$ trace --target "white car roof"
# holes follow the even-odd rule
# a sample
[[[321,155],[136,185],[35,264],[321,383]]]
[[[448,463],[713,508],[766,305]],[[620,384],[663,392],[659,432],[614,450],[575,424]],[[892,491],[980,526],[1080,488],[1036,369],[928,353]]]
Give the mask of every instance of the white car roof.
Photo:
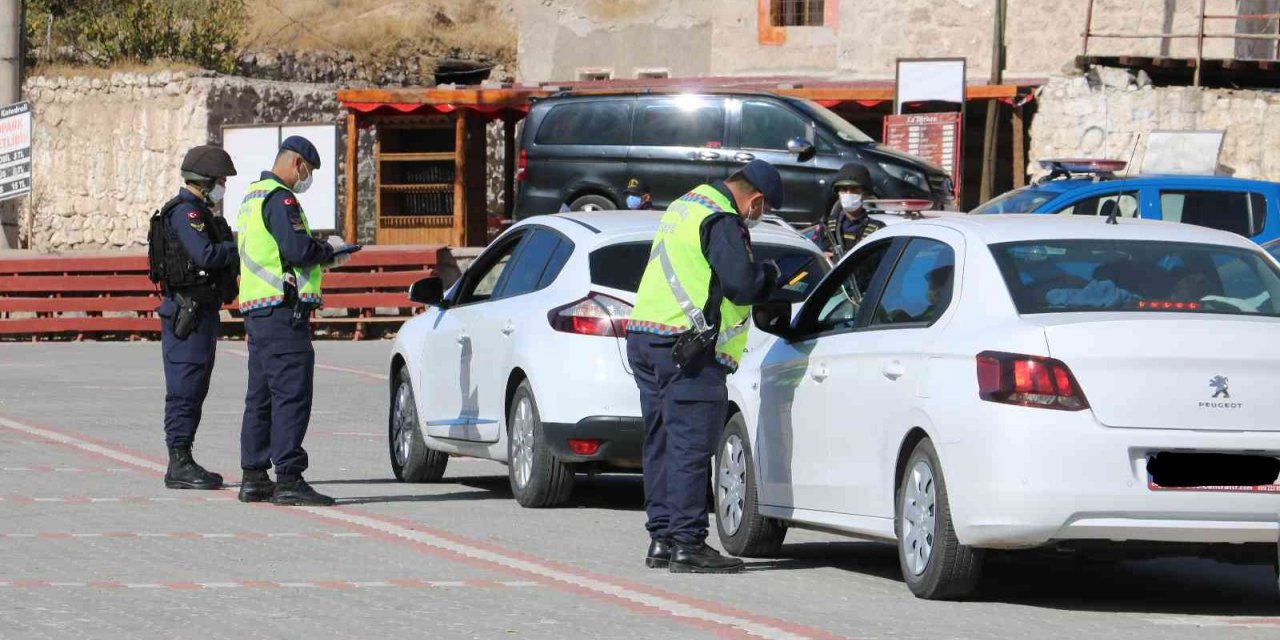
[[[981,215],[971,214],[926,214],[924,218],[912,220],[899,216],[872,214],[878,218],[897,218],[891,225],[894,232],[909,233],[909,224],[921,224],[951,228],[983,244],[1052,239],[1119,239],[1218,244],[1248,248],[1257,248],[1254,243],[1236,234],[1194,225],[1161,221],[1118,217],[1116,225],[1107,224],[1105,216],[1022,214]]]
[[[575,212],[534,216],[521,221],[511,228],[521,227],[530,224],[541,224],[555,228],[573,239],[596,245],[606,242],[617,236],[654,233],[664,212],[651,210],[643,211],[619,210],[609,211]],[[813,244],[795,232],[772,225],[758,225],[750,231],[753,242],[762,242],[814,249]]]

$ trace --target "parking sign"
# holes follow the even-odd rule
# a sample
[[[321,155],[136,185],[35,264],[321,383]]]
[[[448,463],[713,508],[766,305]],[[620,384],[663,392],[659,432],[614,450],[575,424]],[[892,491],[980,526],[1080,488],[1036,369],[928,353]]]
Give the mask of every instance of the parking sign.
[[[31,189],[31,115],[29,102],[24,101],[0,108],[0,202],[27,194]]]

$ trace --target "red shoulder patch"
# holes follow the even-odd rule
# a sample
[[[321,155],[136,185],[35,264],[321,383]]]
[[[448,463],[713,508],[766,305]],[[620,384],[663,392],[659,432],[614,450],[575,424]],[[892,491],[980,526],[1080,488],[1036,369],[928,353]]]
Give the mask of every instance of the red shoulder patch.
[[[199,219],[200,215],[196,210],[193,210],[188,213],[188,218],[194,220]]]
[[[297,201],[294,197],[286,196],[283,200],[283,204],[287,206],[293,206],[297,204]]]

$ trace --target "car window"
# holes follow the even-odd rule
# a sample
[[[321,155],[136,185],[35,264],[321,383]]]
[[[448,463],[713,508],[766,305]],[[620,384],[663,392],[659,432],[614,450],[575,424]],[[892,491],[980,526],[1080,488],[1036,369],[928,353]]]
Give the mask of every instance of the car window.
[[[815,251],[782,245],[762,243],[752,243],[755,260],[772,260],[778,265],[786,287],[776,292],[774,299],[796,303],[802,302],[829,270],[828,262]],[[591,282],[596,285],[631,292],[637,292],[651,252],[651,242],[626,242],[602,247],[593,251],[588,258]]]
[[[491,298],[505,298],[524,294],[538,289],[544,273],[562,241],[560,235],[548,229],[536,228],[521,243],[521,247],[515,255],[499,288],[492,294]]]
[[[937,320],[950,304],[953,289],[955,256],[953,249],[946,243],[931,239],[917,238],[911,240],[900,257],[886,285],[869,326],[908,324],[919,326],[929,326]]]
[[[723,146],[725,126],[725,114],[724,101],[719,99],[676,98],[668,100],[640,102],[634,128],[633,144],[640,146],[681,146],[718,148]]]
[[[856,326],[864,299],[869,292],[875,275],[892,245],[892,241],[887,239],[868,245],[840,264],[838,273],[828,280],[823,291],[816,293],[811,305],[819,304],[815,318],[810,321],[806,319],[801,322],[802,329],[807,333],[821,333],[831,331],[852,329]]]
[[[633,103],[629,100],[608,100],[559,104],[552,107],[539,126],[534,144],[559,145],[624,145],[628,143]]]
[[[1055,212],[1064,215],[1093,215],[1110,216],[1113,210],[1117,212],[1117,216],[1131,218],[1138,217],[1139,208],[1138,191],[1127,191],[1126,192],[1103,194],[1079,200]]]
[[[1059,192],[1049,191],[1032,187],[1025,187],[1001,195],[983,204],[970,212],[974,214],[1029,213],[1035,213],[1040,206],[1059,195]]]
[[[553,252],[536,287],[540,289],[550,285],[558,276],[571,255],[574,247],[572,241],[562,237]]]
[[[490,300],[499,286],[524,233],[503,240],[502,243],[485,252],[468,271],[464,276],[463,287],[458,298],[458,304],[465,304]]]
[[[787,151],[787,141],[793,138],[809,139],[807,122],[790,110],[769,102],[748,100],[742,103],[741,129],[739,137],[739,146],[748,149],[776,150]]]
[[[990,246],[1020,314],[1106,311],[1141,312],[1220,313],[1280,316],[1280,270],[1258,250],[1209,244],[1147,241],[1094,239],[1012,242]]]
[[[1247,237],[1261,233],[1265,224],[1266,201],[1260,194],[1227,191],[1161,190],[1160,195],[1161,216],[1163,220],[1196,225],[1232,232]]]

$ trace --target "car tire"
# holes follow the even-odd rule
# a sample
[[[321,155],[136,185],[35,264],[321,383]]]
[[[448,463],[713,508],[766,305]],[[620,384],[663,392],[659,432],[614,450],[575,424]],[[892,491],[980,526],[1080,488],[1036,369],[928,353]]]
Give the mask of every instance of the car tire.
[[[528,508],[540,508],[561,506],[568,501],[574,486],[574,467],[557,459],[547,446],[535,399],[529,381],[521,381],[512,398],[508,418],[508,467],[510,484],[514,497],[521,506]]]
[[[397,374],[397,384],[392,399],[389,414],[388,438],[390,461],[395,478],[403,482],[415,483],[436,482],[442,478],[449,462],[449,454],[427,448],[417,417],[417,409],[408,370],[403,368]]]
[[[920,598],[934,600],[961,599],[971,596],[977,589],[983,562],[983,551],[960,544],[953,529],[945,481],[938,456],[930,440],[926,438],[917,444],[904,468],[895,502],[895,530],[898,540],[898,555],[904,580],[913,594]]]
[[[591,194],[576,198],[570,205],[571,211],[593,211],[614,210],[618,209],[616,203],[603,196]]]
[[[714,458],[713,473],[715,480],[714,503],[718,535],[722,545],[728,553],[743,557],[764,557],[776,555],[785,540],[787,528],[778,520],[762,516],[759,511],[756,475],[744,419],[739,412],[731,416],[722,432]]]

